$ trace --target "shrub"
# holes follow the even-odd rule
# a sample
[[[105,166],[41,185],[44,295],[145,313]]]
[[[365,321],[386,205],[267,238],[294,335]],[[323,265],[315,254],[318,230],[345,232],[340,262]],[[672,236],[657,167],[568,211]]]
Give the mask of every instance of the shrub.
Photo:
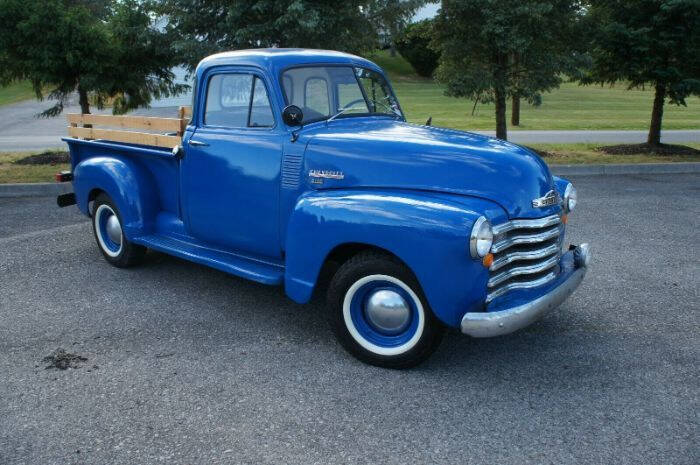
[[[430,48],[430,44],[432,36],[433,24],[433,20],[427,19],[408,25],[396,41],[395,45],[400,54],[409,62],[420,76],[431,77],[438,65],[439,53]]]

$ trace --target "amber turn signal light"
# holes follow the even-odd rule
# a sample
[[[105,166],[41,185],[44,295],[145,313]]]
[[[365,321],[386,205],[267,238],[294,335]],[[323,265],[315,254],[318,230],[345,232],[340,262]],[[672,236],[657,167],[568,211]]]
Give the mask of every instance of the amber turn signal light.
[[[568,216],[569,215],[566,214],[562,215],[561,220],[562,224],[566,225],[568,220]]]
[[[487,253],[482,260],[482,264],[487,268],[488,268],[492,265],[494,258],[493,254],[491,253]]]

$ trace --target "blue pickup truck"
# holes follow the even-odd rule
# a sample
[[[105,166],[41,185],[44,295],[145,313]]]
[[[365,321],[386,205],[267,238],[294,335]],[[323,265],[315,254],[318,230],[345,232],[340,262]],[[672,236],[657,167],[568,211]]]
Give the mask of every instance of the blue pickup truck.
[[[296,49],[265,49],[222,53],[205,58],[197,67],[192,114],[172,149],[105,139],[64,138],[70,148],[74,193],[59,198],[59,205],[76,204],[92,221],[96,243],[107,261],[119,268],[137,264],[150,248],[264,284],[284,286],[287,295],[296,302],[307,303],[315,291],[327,291],[327,320],[341,345],[360,360],[383,367],[406,368],[424,361],[437,347],[447,326],[473,337],[499,336],[523,328],[566,299],[582,281],[590,258],[589,245],[565,246],[565,224],[577,201],[576,189],[566,180],[551,175],[546,163],[526,148],[473,133],[408,123],[382,69],[367,59],[339,52]]]

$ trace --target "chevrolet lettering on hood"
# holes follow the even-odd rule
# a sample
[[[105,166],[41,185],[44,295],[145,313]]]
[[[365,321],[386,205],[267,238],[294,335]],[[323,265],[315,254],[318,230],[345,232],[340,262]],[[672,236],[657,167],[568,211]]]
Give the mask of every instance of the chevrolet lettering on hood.
[[[339,171],[325,170],[309,170],[309,177],[314,178],[337,179],[341,180],[345,177],[343,172]]]

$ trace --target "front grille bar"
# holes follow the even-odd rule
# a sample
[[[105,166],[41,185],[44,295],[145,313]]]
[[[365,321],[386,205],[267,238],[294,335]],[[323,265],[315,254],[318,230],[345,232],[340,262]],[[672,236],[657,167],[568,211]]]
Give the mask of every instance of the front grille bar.
[[[532,288],[537,287],[543,285],[552,280],[556,277],[555,272],[552,272],[542,277],[532,281],[522,282],[513,282],[503,286],[492,292],[487,295],[486,300],[487,304],[497,297],[505,293],[515,289],[521,289]]]
[[[503,282],[513,277],[523,275],[540,273],[557,265],[559,258],[558,254],[557,254],[542,262],[526,266],[515,267],[503,272],[497,274],[490,278],[488,282],[488,287],[494,287]]]
[[[558,227],[536,234],[526,234],[514,236],[500,241],[494,244],[491,249],[491,252],[495,254],[500,252],[515,245],[524,244],[533,244],[542,242],[560,236],[560,228]]]
[[[492,227],[493,233],[495,235],[501,234],[516,229],[540,229],[561,223],[561,218],[557,213],[543,218],[533,219],[517,219],[498,225]]]
[[[542,258],[544,258],[559,252],[560,248],[557,243],[554,243],[545,248],[531,251],[520,251],[512,252],[497,259],[493,262],[489,269],[493,272],[513,262],[518,261],[536,260]]]

